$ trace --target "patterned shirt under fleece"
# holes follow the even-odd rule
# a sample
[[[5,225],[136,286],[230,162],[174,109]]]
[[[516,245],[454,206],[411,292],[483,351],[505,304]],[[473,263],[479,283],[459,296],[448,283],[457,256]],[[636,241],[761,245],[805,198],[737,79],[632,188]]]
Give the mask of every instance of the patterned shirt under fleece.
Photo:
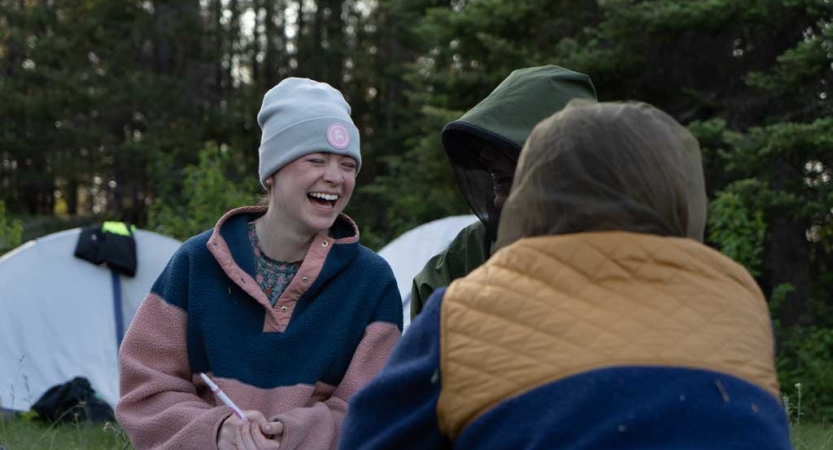
[[[290,262],[275,260],[266,256],[260,247],[255,224],[253,221],[248,224],[248,236],[252,246],[253,251],[256,257],[257,274],[255,279],[269,300],[271,305],[274,307],[281,295],[289,284],[294,276],[298,271],[300,262]]]

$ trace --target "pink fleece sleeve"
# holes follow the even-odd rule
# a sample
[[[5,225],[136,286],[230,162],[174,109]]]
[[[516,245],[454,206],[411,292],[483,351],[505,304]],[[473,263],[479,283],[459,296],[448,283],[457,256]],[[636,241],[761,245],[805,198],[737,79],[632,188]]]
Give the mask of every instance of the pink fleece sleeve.
[[[316,403],[309,407],[292,409],[273,418],[281,421],[284,425],[284,433],[281,442],[281,450],[313,450],[336,449],[341,426],[347,411],[347,403],[350,397],[380,372],[401,334],[396,324],[385,322],[375,322],[368,326],[344,377],[329,399]]]
[[[185,448],[216,449],[216,436],[220,424],[231,413],[228,408],[221,406],[215,407],[199,397],[192,379],[186,345],[186,315],[183,310],[166,302],[155,294],[150,294],[144,301],[135,316],[120,348],[120,398],[115,411],[117,419],[137,450],[154,449],[180,449]]]

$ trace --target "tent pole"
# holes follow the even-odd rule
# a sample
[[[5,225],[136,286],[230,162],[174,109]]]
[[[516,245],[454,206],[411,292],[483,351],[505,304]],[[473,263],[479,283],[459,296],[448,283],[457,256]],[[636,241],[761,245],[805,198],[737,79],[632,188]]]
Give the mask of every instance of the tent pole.
[[[114,270],[111,269],[112,284],[113,290],[113,309],[114,309],[117,344],[116,350],[118,351],[121,345],[124,335],[124,330],[122,306],[122,296],[121,289],[120,274]]]

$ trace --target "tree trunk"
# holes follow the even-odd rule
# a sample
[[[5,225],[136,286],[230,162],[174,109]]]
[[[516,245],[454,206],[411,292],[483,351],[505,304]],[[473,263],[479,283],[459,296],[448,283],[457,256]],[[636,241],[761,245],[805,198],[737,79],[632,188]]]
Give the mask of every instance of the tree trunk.
[[[327,82],[338,89],[340,89],[342,84],[342,74],[345,56],[345,47],[344,24],[342,16],[343,8],[343,0],[325,0],[329,14],[324,23],[325,27],[325,37],[327,45],[326,53],[326,57],[324,61],[325,78]]]
[[[263,72],[263,78],[264,86],[267,90],[276,83],[276,74],[274,45],[275,35],[275,1],[266,1],[264,5],[264,38],[265,44],[264,49]]]
[[[393,77],[388,76],[384,81],[387,87],[384,100],[385,104],[383,117],[385,130],[388,135],[394,132],[395,122],[395,110],[402,105],[404,86],[399,76]],[[398,67],[405,62],[401,57],[403,52],[397,31],[398,22],[396,16],[388,12],[384,14],[383,21],[386,31],[385,36],[387,67]]]
[[[810,226],[809,218],[795,217],[785,210],[773,214],[766,246],[766,266],[770,289],[774,290],[783,284],[790,283],[794,289],[786,295],[785,303],[777,312],[782,324],[786,327],[811,324],[812,320],[810,308],[811,286],[811,249],[806,233]],[[800,176],[800,172],[795,170],[783,160],[777,160],[774,167],[775,177],[773,188],[779,190]]]
[[[214,86],[217,102],[224,98],[225,84],[223,64],[225,51],[223,39],[224,35],[224,28],[222,24],[223,11],[222,4],[222,0],[213,0],[213,16],[215,29],[214,42],[214,54],[213,58],[214,64]]]
[[[174,57],[174,53],[173,44],[167,32],[173,25],[174,17],[174,12],[168,1],[157,1],[154,10],[155,28],[153,48],[154,62],[154,68],[157,73],[168,73],[172,70]]]
[[[260,51],[261,39],[259,30],[260,4],[258,0],[253,0],[253,6],[255,13],[253,32],[253,38],[251,60],[251,76],[254,86],[260,87],[261,75],[260,63],[259,63],[258,58]]]
[[[297,30],[294,38],[295,40],[295,56],[296,68],[292,70],[297,70],[297,66],[301,66],[301,61],[305,58],[307,53],[304,42],[304,36],[306,33],[306,20],[303,9],[304,0],[298,0]]]
[[[157,0],[154,9],[155,28],[154,39],[154,67],[157,73],[171,74],[184,72],[189,65],[188,60],[199,60],[202,56],[200,40],[202,35],[199,0]]]
[[[316,8],[311,29],[312,34],[308,53],[303,61],[299,61],[299,68],[302,68],[303,74],[319,81],[329,81],[324,71],[323,64],[321,64],[325,51],[323,44],[325,39],[324,34],[324,4],[325,0],[316,0]]]
[[[811,293],[810,260],[810,246],[806,237],[807,221],[788,217],[779,217],[774,220],[771,227],[767,256],[767,263],[769,270],[770,286],[773,290],[784,283],[792,284],[793,290],[787,294],[785,303],[778,312],[778,317],[784,326],[807,325],[812,322],[811,312],[809,306]]]
[[[77,180],[70,180],[67,184],[65,193],[67,205],[67,211],[68,215],[72,216],[76,216],[78,213],[78,194],[79,184]]]
[[[231,20],[228,28],[226,53],[221,56],[226,59],[227,65],[224,76],[229,84],[228,92],[234,92],[234,58],[237,54],[241,32],[240,31],[240,9],[238,0],[230,0],[229,5],[229,9],[231,12]]]

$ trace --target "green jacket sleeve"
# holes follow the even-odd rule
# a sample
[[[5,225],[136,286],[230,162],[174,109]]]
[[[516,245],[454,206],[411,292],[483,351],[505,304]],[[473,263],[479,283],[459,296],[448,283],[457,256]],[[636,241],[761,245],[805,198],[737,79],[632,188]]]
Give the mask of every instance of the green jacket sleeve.
[[[482,222],[478,221],[460,231],[445,250],[429,260],[421,271],[413,280],[411,295],[411,318],[416,317],[422,310],[429,297],[436,289],[447,286],[455,279],[463,277],[485,262],[488,257],[484,249],[484,242],[486,231]]]

